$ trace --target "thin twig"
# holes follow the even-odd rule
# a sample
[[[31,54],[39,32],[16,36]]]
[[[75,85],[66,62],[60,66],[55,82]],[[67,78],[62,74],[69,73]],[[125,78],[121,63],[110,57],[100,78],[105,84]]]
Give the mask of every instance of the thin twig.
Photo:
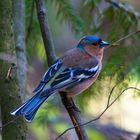
[[[119,83],[115,84],[116,85],[112,87],[114,88],[112,88],[108,97],[107,106],[105,107],[108,107],[110,102],[111,97],[115,88],[116,88],[118,84]]]
[[[135,87],[129,87],[125,89],[124,89],[114,100],[110,103],[108,107],[109,107],[116,102],[116,101],[126,90],[133,89],[139,91],[140,91],[140,89]]]
[[[138,30],[133,32],[132,32],[125,36],[114,42],[110,45],[108,46],[110,47],[114,46],[118,46],[118,43],[132,36],[138,34],[136,33],[140,33],[140,30]]]
[[[79,126],[83,126],[84,124],[84,126],[95,121],[100,119],[107,110],[114,104],[117,100],[126,90],[133,89],[139,91],[140,91],[140,89],[139,89],[135,87],[129,87],[123,90],[110,104],[110,99],[112,94],[114,90],[117,85],[115,85],[112,89],[109,95],[106,108],[105,108],[99,116],[94,119],[93,119],[82,124]],[[67,132],[70,130],[75,129],[73,128],[78,127],[78,125],[71,127],[67,129],[56,138],[55,140],[57,140],[61,137]]]

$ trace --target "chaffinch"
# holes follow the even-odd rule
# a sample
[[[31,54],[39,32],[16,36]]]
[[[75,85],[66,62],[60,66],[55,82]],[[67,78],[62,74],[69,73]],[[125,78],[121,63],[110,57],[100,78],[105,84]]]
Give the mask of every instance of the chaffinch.
[[[89,87],[95,81],[99,74],[102,66],[103,48],[109,45],[109,43],[104,41],[100,38],[96,36],[86,36],[82,38],[79,42],[76,47],[70,50],[65,53],[57,60],[55,62],[48,70],[44,75],[37,87],[34,90],[35,95],[20,106],[12,111],[11,114],[16,116],[23,115],[28,122],[32,121],[37,111],[42,104],[48,97],[57,92],[63,91],[67,96],[72,97],[80,93]]]

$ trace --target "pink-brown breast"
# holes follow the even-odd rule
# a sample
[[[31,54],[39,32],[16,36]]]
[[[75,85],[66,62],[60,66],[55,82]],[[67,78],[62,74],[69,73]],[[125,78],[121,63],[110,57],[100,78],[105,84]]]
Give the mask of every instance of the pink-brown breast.
[[[75,48],[65,53],[61,59],[62,60],[64,65],[68,67],[74,67],[87,68],[79,64],[85,61],[88,65],[88,60],[92,58],[92,57],[87,54],[82,52],[80,49]],[[95,76],[88,79],[74,86],[70,87],[66,89],[61,89],[61,91],[64,91],[68,93],[66,94],[70,97],[80,94],[82,92],[92,85],[96,80],[100,72],[100,70]],[[100,68],[101,70],[102,64],[102,59],[103,51],[102,49],[96,50],[91,48],[91,46],[84,49],[88,49],[86,50],[91,52],[90,53],[97,57],[97,59],[99,59]]]
[[[99,74],[98,72],[97,75],[94,77],[90,78],[85,81],[84,81],[81,83],[75,86],[68,88],[65,90],[67,93],[68,97],[72,97],[77,95],[81,93],[92,85],[96,80]]]

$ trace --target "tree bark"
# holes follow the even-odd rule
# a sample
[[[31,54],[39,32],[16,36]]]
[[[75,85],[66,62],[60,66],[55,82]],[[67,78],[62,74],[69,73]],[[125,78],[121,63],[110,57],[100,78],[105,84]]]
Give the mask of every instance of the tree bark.
[[[20,90],[19,91],[22,101],[25,101],[25,94],[26,78],[26,70],[27,72],[26,68],[27,62],[26,58],[25,45],[25,1],[23,0],[13,0],[13,9],[14,25],[14,35],[15,45],[17,61],[17,67],[18,81]]]
[[[18,104],[21,104],[21,98],[19,95],[18,89],[17,86],[17,81],[16,76],[12,79],[6,79],[7,74],[8,70],[11,66],[11,65],[8,61],[0,59],[0,104],[1,110],[2,128],[2,140],[25,140],[26,138],[26,129],[27,129],[25,121],[23,119],[19,119],[10,123],[9,125],[4,125],[13,119],[13,118],[15,118],[10,115],[10,111]],[[9,54],[13,56],[14,54],[14,49],[13,30],[12,2],[11,0],[1,0],[0,3],[0,47],[0,53],[4,53]]]
[[[49,27],[48,18],[47,20],[46,13],[45,4],[44,0],[35,0],[36,2],[37,13],[39,21],[41,31],[44,44],[45,51],[47,58],[49,67],[54,62],[56,58],[56,57],[53,43],[50,30]]]
[[[36,4],[37,10],[38,18],[40,25],[42,35],[44,43],[45,48],[49,66],[52,64],[55,59],[55,54],[53,44],[51,37],[50,31],[49,30],[49,26],[46,14],[45,4],[44,0],[36,0]],[[74,101],[66,96],[65,95],[67,94],[60,93],[61,99],[71,119],[74,126],[76,125],[80,125],[81,123],[81,119],[79,113],[76,111],[75,111],[73,107],[68,107],[72,105],[73,105]],[[88,138],[86,132],[84,128],[84,126],[79,126],[75,128],[77,135],[79,139],[80,140],[88,140]]]
[[[80,112],[75,109],[75,107],[76,107],[72,98],[68,98],[66,95],[66,93],[60,92],[62,102],[66,109],[69,115],[74,126],[78,126],[74,128],[76,129],[75,130],[79,139],[80,140],[88,140],[88,137],[85,130],[84,126],[80,126],[81,123],[82,125],[82,121],[80,116]]]

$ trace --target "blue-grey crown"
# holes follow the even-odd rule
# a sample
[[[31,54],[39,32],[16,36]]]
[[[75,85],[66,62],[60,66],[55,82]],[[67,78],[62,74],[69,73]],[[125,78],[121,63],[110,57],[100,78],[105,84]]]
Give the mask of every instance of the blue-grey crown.
[[[107,46],[110,44],[107,42],[102,40],[100,37],[96,36],[88,35],[90,36],[86,36],[81,39],[78,45],[80,47],[81,46],[88,45],[92,44],[97,43],[101,46],[98,47],[102,48]]]

